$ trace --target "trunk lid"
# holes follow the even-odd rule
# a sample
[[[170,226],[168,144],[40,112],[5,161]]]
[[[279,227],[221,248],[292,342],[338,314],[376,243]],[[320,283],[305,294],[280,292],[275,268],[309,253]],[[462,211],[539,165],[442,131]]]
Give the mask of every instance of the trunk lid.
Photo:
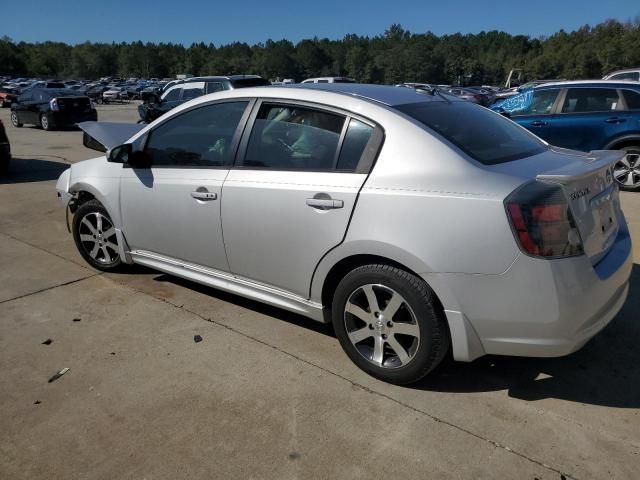
[[[618,151],[599,150],[585,153],[551,147],[548,151],[535,156],[494,166],[492,170],[537,181],[554,183],[560,185],[566,197],[581,237],[585,253],[594,265],[606,254],[613,244],[618,233],[621,215],[618,186],[613,177],[613,166],[625,153]]]
[[[60,112],[86,113],[91,111],[91,102],[89,97],[79,96],[71,96],[69,97],[56,97],[56,101]]]

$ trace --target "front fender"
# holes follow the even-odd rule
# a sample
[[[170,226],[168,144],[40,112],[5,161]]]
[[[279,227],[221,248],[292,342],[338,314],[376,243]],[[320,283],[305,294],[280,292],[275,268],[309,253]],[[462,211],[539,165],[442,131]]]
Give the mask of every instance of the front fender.
[[[69,194],[75,194],[82,192],[86,192],[90,194],[104,206],[112,220],[115,228],[122,229],[122,225],[119,206],[118,207],[119,189],[119,179],[111,178],[94,178],[89,179],[86,178],[72,179],[69,188]]]

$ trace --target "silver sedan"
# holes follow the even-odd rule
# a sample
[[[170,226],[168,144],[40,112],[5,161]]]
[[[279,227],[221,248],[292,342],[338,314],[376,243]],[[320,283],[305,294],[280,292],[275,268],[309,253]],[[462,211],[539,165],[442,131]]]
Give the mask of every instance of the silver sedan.
[[[631,242],[611,171],[621,153],[606,151],[581,153],[554,148],[499,114],[440,92],[354,84],[256,88],[220,92],[189,101],[149,125],[82,123],[85,144],[107,155],[75,164],[57,180],[58,196],[73,214],[73,236],[80,253],[94,268],[109,271],[139,264],[298,313],[321,322],[331,322],[346,354],[364,371],[386,381],[401,384],[415,382],[434,369],[451,349],[454,360],[470,361],[482,355],[561,356],[577,350],[613,319],[626,299],[632,262]]]

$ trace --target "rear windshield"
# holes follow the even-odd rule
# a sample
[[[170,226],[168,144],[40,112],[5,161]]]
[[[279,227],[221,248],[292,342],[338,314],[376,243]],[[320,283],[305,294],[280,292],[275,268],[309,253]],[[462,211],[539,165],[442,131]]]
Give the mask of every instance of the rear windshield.
[[[43,97],[41,98],[45,98],[52,99],[58,97],[72,97],[85,96],[80,92],[69,89],[44,89],[35,91]]]
[[[271,84],[268,80],[261,78],[248,78],[244,79],[238,79],[231,82],[234,88],[241,88],[261,86],[266,86]]]
[[[484,165],[493,165],[507,162],[534,155],[543,152],[546,148],[544,144],[510,120],[499,115],[485,108],[463,101],[443,102],[422,102],[396,106],[397,109],[418,121],[434,131],[459,148],[471,157]]]

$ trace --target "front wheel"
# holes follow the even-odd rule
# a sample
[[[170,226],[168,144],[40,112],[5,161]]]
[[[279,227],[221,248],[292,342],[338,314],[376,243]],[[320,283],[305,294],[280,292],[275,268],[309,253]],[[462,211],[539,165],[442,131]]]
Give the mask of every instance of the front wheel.
[[[73,220],[73,237],[80,254],[94,268],[104,271],[115,271],[122,267],[115,228],[108,213],[101,203],[96,200],[91,200],[81,205],[75,213]]]
[[[614,176],[619,185],[620,189],[630,191],[640,191],[640,145],[634,145],[630,146],[624,147],[621,150],[625,151],[625,157],[618,162],[616,164],[614,168]]]
[[[450,338],[444,314],[438,304],[434,293],[423,280],[412,274],[392,266],[376,264],[358,267],[345,276],[337,287],[332,306],[332,318],[334,329],[344,351],[358,367],[373,376],[387,382],[397,384],[408,384],[416,382],[433,370],[442,360],[449,349]]]
[[[11,121],[14,127],[20,128],[24,125],[19,121],[19,116],[18,118],[17,112],[13,111],[11,113]]]

